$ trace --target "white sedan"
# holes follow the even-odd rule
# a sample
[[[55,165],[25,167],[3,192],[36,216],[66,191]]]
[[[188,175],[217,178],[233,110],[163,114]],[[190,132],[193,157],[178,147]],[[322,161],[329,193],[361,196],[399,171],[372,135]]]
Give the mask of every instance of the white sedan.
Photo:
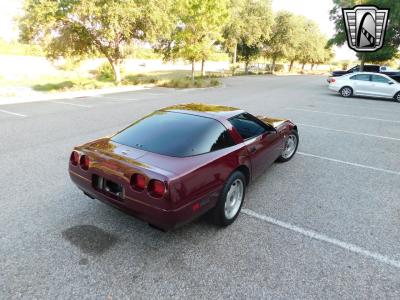
[[[354,95],[359,96],[379,97],[386,98],[391,98],[400,103],[400,84],[388,76],[383,74],[379,74],[370,72],[359,72],[343,75],[344,76],[330,78],[329,83],[329,89],[338,93],[344,97],[350,97]]]

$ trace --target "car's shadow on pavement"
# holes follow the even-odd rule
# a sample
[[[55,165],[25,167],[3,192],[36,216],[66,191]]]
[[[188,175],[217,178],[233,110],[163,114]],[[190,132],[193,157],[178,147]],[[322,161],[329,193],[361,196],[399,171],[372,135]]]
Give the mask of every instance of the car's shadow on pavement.
[[[221,229],[211,223],[206,214],[191,222],[169,231],[165,232],[155,228],[144,222],[117,209],[99,202],[97,203],[90,203],[90,216],[87,211],[83,211],[75,215],[75,218],[70,219],[70,226],[61,231],[62,238],[69,244],[80,251],[82,256],[93,257],[106,255],[109,250],[113,249],[118,251],[118,247],[132,247],[132,249],[139,246],[141,251],[153,251],[160,248],[165,249],[172,243],[178,244],[186,240],[195,245],[199,245],[206,240],[213,238]]]

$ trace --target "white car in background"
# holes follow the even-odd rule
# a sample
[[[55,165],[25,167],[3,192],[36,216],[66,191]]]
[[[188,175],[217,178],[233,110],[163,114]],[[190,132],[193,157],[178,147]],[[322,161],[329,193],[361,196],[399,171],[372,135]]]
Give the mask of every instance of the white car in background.
[[[337,77],[330,78],[329,87],[330,90],[337,92],[343,97],[360,96],[391,98],[400,103],[400,84],[388,76],[383,74],[379,74],[370,72],[357,72],[355,73],[348,74]]]

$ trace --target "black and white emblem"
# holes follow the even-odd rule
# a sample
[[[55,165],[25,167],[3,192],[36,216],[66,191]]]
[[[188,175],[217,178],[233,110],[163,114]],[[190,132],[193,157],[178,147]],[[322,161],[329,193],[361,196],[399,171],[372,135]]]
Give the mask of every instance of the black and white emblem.
[[[348,44],[351,49],[361,52],[372,52],[382,48],[389,14],[389,9],[379,9],[374,6],[357,6],[351,9],[342,9],[342,13],[345,23]]]

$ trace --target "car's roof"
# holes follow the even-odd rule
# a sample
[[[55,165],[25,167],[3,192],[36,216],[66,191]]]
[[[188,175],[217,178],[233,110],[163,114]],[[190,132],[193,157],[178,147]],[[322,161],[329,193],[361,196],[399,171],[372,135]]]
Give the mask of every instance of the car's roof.
[[[243,110],[233,107],[217,105],[206,104],[202,103],[190,103],[186,104],[180,104],[167,107],[159,110],[164,111],[169,111],[189,114],[208,117],[221,120],[222,119],[228,119],[234,116],[244,112]]]
[[[376,75],[387,76],[386,74],[374,72],[367,72],[361,71],[363,72],[355,72],[347,74],[347,75],[351,76],[349,75],[361,74],[372,75]]]

